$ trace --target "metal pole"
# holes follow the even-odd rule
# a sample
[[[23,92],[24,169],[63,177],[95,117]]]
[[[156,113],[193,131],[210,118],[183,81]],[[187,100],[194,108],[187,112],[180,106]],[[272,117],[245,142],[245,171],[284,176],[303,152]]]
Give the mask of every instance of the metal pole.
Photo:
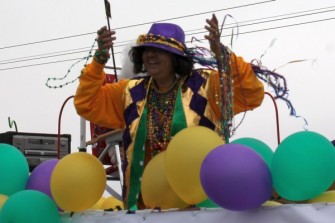
[[[86,149],[86,120],[84,118],[80,117],[80,145],[79,150],[80,152],[84,152],[88,151]]]
[[[111,18],[111,14],[110,3],[109,4],[108,0],[104,0],[106,15],[107,20],[108,30],[111,31],[109,18]],[[114,70],[115,82],[119,81],[118,80],[117,77],[117,73],[115,61],[114,49],[112,45],[111,47],[111,51],[112,59]]]

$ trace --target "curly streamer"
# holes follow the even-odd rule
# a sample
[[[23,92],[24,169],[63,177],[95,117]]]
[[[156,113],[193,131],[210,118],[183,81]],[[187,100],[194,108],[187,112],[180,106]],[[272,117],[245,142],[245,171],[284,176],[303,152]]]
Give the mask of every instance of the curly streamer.
[[[188,47],[186,54],[193,59],[194,63],[198,64],[209,69],[218,69],[217,62],[214,55],[213,54],[210,50],[204,47],[195,46],[197,47],[189,48]]]
[[[18,131],[17,125],[15,121],[16,120],[11,120],[10,116],[9,118],[8,116],[8,123],[10,128],[12,128],[14,124],[15,130],[17,133]]]
[[[234,18],[234,17],[229,14],[228,14],[226,15],[225,16],[221,25],[220,32],[220,38],[222,34],[222,33],[227,17],[230,17],[232,20],[233,18],[233,20],[236,25],[236,33],[235,35],[234,31],[235,30],[233,26],[231,35],[230,44],[230,48],[233,49],[233,37],[236,36],[235,40],[237,40],[237,38],[239,34],[239,27],[238,23]]]
[[[292,103],[288,98],[289,94],[288,93],[287,83],[285,78],[281,75],[273,71],[268,70],[266,67],[262,66],[260,61],[254,60],[251,62],[251,66],[253,70],[257,77],[266,83],[273,89],[275,95],[274,98],[277,99],[283,100],[287,105],[290,110],[290,115],[295,117],[298,118],[302,118],[304,121],[304,129],[307,130],[308,123],[306,119],[304,117],[297,115],[296,111]]]

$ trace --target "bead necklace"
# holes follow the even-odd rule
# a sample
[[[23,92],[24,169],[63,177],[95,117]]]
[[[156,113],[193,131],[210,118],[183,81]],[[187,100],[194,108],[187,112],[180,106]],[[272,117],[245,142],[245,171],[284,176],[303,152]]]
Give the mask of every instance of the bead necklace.
[[[168,144],[170,140],[170,135],[172,120],[176,98],[178,90],[178,85],[176,80],[168,91],[164,93],[159,93],[155,88],[154,84],[151,85],[149,93],[148,104],[148,114],[147,118],[148,126],[147,124],[148,139],[150,151],[152,157],[162,151],[166,150]]]
[[[157,93],[162,94],[166,93],[170,91],[171,91],[172,88],[174,88],[179,80],[177,76],[176,77],[173,83],[169,85],[167,89],[163,91],[159,89],[156,82],[155,81],[154,79],[153,81],[152,87]]]
[[[221,131],[220,135],[225,138],[224,139],[227,144],[231,135],[233,120],[233,81],[230,68],[231,66],[230,61],[230,52],[223,45],[222,47],[221,62],[218,63],[218,69],[220,76],[219,78],[220,86],[219,104],[221,117],[220,116],[221,126]]]
[[[62,77],[59,78],[55,77],[49,77],[46,82],[45,84],[48,88],[53,89],[63,88],[64,87],[75,82],[80,76],[75,77],[73,80],[65,82],[65,83],[57,85],[50,85],[49,82],[51,81],[55,82],[58,81],[62,81],[66,79],[69,75],[70,74],[73,67],[79,63],[84,60],[86,60],[83,68],[80,75],[82,75],[83,71],[85,68],[88,62],[88,61],[92,56],[92,52],[94,48],[96,40],[94,40],[94,42],[91,47],[89,51],[88,56],[79,59],[74,63],[73,63],[69,69],[68,69],[66,74]]]

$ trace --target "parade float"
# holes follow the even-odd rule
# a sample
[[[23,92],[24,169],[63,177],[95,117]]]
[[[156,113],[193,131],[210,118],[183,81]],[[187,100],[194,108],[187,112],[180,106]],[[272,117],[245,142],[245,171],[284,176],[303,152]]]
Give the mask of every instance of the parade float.
[[[141,222],[151,223],[156,222],[167,223],[192,222],[196,223],[237,222],[259,223],[272,222],[333,222],[335,215],[335,192],[332,187],[335,177],[335,150],[331,141],[319,133],[307,130],[293,133],[284,139],[278,141],[278,146],[273,151],[263,142],[255,138],[242,137],[225,144],[215,132],[200,126],[187,128],[179,132],[171,141],[166,151],[159,153],[146,165],[141,182],[141,194],[146,208],[139,210],[136,205],[132,207],[125,207],[120,199],[114,196],[106,196],[105,191],[108,183],[105,168],[100,160],[92,154],[77,151],[52,159],[42,162],[31,171],[26,158],[21,151],[10,143],[0,143],[0,223],[88,223],[111,222],[136,223]],[[283,99],[290,109],[290,115],[297,116],[287,96],[286,82],[282,83],[283,77],[265,69],[259,64],[252,66],[259,77],[270,85],[283,84],[274,86],[276,99]],[[118,172],[122,177],[122,171]]]

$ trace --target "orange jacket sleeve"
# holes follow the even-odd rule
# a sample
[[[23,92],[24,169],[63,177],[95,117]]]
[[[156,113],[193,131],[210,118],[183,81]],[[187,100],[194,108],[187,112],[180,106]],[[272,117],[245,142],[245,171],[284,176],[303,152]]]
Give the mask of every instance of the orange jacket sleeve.
[[[230,56],[231,60],[231,74],[233,78],[233,107],[235,115],[243,111],[252,110],[257,107],[261,105],[264,97],[264,87],[263,83],[259,80],[253,71],[250,63],[245,62],[242,57],[238,57],[232,52]],[[220,117],[220,109],[216,101],[215,93],[218,92],[219,84],[219,76],[218,72],[215,72],[211,79],[212,96],[209,100],[216,117]]]
[[[78,114],[79,115],[89,121],[104,127],[115,129],[119,129],[124,127],[123,108],[122,96],[125,88],[129,80],[121,80],[116,83],[111,83],[103,84],[107,74],[103,71],[104,66],[93,60],[91,64],[88,64],[84,70],[83,70],[79,80],[79,84],[74,99],[74,105]]]
[[[245,62],[242,57],[237,57],[233,52],[231,55],[231,66],[234,84],[234,97],[233,95],[234,103],[234,115],[244,111],[251,110],[261,105],[264,97],[264,87],[263,83],[259,80],[253,71],[250,64]]]

